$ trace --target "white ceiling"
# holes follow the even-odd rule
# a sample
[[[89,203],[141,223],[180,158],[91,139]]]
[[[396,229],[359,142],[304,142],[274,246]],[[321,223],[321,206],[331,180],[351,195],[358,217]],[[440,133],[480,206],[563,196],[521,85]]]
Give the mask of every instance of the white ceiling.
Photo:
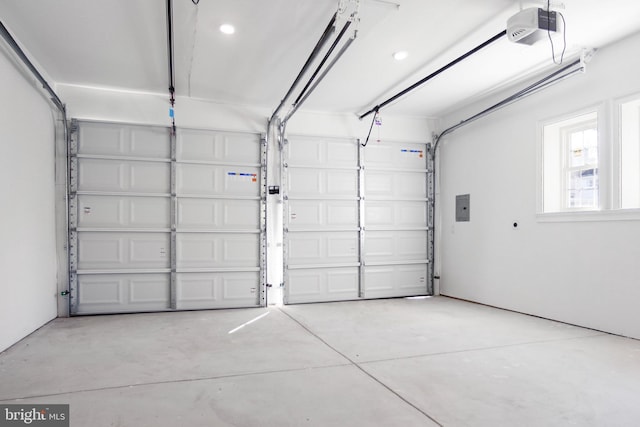
[[[197,6],[190,0],[174,0],[176,94],[227,103],[246,104],[275,109],[298,73],[337,7],[338,0],[201,0]],[[543,1],[486,0],[360,0],[359,24],[356,40],[303,107],[308,110],[361,113],[505,29],[507,19],[523,7],[542,6]],[[56,83],[82,85],[161,93],[168,92],[165,0],[8,0],[0,2],[0,19]],[[505,37],[387,108],[395,114],[436,117],[470,100],[553,65],[548,40],[530,47],[511,43]],[[567,56],[575,56],[581,47],[599,47],[640,30],[640,2],[636,0],[557,0],[552,2],[566,18]],[[234,23],[237,33],[228,37],[217,30],[221,23]],[[407,49],[410,57],[400,62],[393,60],[392,53]],[[555,39],[557,51],[561,49],[562,38]]]

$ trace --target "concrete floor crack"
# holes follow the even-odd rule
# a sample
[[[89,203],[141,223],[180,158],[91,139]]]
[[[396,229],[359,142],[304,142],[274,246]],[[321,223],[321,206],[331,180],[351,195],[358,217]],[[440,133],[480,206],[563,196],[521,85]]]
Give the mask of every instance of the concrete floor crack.
[[[439,426],[443,427],[443,424],[439,422],[432,416],[422,409],[408,400],[389,386],[373,375],[353,360],[330,344],[303,323],[281,308],[277,309],[288,317],[326,346],[338,354],[363,373],[377,383],[408,405],[410,406],[430,420]]]

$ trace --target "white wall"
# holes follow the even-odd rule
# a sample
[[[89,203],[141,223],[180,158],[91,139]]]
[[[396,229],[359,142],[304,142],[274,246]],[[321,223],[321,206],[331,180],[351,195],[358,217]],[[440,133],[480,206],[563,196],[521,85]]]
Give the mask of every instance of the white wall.
[[[596,105],[604,105],[606,120],[610,120],[612,104],[610,100],[640,91],[640,55],[640,34],[599,50],[589,65],[587,74],[576,76],[469,125],[444,138],[439,152],[440,192],[438,203],[441,210],[439,236],[440,294],[452,296],[632,337],[640,338],[640,266],[640,215],[634,220],[602,220],[594,219],[576,222],[545,222],[536,216],[536,162],[537,128],[540,121]],[[471,194],[471,219],[469,223],[455,222],[455,195]],[[443,129],[491,105],[500,97],[478,103],[444,119]],[[520,224],[516,232],[511,225],[515,220]]]
[[[2,274],[0,285],[0,351],[5,349],[55,317],[57,313],[56,256],[54,190],[54,123],[50,106],[31,81],[27,80],[5,53],[0,51],[0,92],[4,98],[0,105],[0,192],[2,199],[0,206],[0,270]]]

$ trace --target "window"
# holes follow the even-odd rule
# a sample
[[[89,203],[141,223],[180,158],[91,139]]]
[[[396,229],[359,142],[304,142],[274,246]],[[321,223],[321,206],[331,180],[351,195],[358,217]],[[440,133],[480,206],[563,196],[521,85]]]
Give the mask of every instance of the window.
[[[564,163],[563,177],[565,181],[563,186],[564,194],[563,207],[567,209],[581,208],[586,209],[595,209],[599,208],[598,199],[598,157],[597,120],[582,123],[576,128],[562,130],[562,139]]]
[[[621,103],[619,107],[620,173],[620,207],[624,209],[635,208],[640,208],[640,98],[636,97],[637,98],[627,102]]]
[[[600,178],[598,132],[598,121],[597,112],[590,112],[567,119],[543,125],[543,212],[557,212],[583,210],[596,210],[600,208]]]
[[[640,93],[620,99],[604,101],[600,106],[568,116],[541,123],[540,130],[541,142],[538,153],[538,212],[542,214],[539,218],[543,221],[606,220],[619,220],[640,219]]]

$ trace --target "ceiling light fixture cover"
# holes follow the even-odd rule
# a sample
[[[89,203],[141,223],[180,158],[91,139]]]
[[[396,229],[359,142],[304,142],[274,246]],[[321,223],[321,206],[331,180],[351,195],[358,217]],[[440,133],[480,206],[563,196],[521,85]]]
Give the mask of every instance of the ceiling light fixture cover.
[[[223,33],[229,35],[234,34],[235,32],[235,28],[233,25],[229,24],[224,24],[220,26],[219,30]]]
[[[406,59],[408,56],[408,52],[406,51],[398,51],[393,54],[394,59],[398,61],[400,61]]]

